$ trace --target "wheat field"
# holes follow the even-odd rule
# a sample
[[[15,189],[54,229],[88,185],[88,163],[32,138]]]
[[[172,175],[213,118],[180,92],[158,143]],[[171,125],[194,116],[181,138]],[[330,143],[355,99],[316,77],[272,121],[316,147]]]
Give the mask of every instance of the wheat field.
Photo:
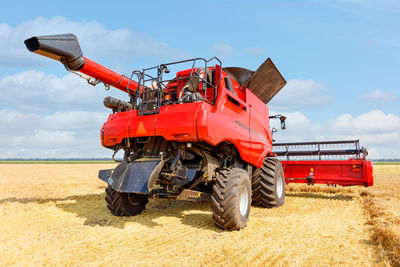
[[[194,266],[203,265],[234,266],[238,265],[257,266],[312,266],[341,265],[372,266],[395,265],[399,258],[397,241],[400,236],[400,200],[398,190],[400,186],[400,166],[374,166],[376,185],[371,188],[335,188],[323,186],[287,186],[285,205],[276,209],[252,208],[248,225],[244,230],[231,232],[221,230],[214,225],[211,216],[210,204],[156,199],[150,201],[146,209],[141,215],[133,217],[114,217],[107,210],[104,199],[105,184],[97,178],[98,169],[113,168],[113,164],[0,164],[0,265],[102,265],[173,266],[177,265]]]

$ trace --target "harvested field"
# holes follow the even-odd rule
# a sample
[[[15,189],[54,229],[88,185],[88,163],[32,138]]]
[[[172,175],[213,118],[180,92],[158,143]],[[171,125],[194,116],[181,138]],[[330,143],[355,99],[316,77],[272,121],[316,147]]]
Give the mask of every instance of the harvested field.
[[[365,210],[369,216],[368,224],[372,225],[372,239],[378,243],[380,253],[387,264],[388,263],[394,266],[400,266],[400,165],[379,165],[374,167],[376,183],[374,187],[369,188],[361,193],[362,198]]]
[[[0,265],[76,265],[89,264],[98,265],[115,264],[160,265],[164,266],[179,265],[292,265],[300,266],[343,265],[372,266],[390,264],[396,265],[396,232],[399,238],[400,202],[398,191],[400,187],[400,166],[375,166],[376,186],[370,189],[356,188],[334,188],[323,186],[288,186],[285,205],[277,209],[267,209],[252,207],[248,226],[241,231],[229,232],[220,230],[213,224],[209,203],[195,203],[170,200],[151,200],[145,211],[140,216],[125,218],[112,216],[105,207],[104,196],[105,184],[96,178],[99,169],[112,168],[113,164],[0,164],[0,232]],[[393,238],[379,239],[388,228]]]

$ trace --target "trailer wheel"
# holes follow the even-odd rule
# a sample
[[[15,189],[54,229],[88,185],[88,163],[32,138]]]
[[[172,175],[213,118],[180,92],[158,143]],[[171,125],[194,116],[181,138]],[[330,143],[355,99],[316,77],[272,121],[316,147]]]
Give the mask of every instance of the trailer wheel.
[[[270,208],[281,206],[284,202],[285,196],[285,181],[283,169],[281,162],[275,158],[265,158],[263,165],[260,169],[256,169],[253,173],[252,180],[252,189],[253,199],[252,204],[257,206],[261,206],[265,207]]]
[[[115,190],[110,186],[105,189],[106,195],[105,199],[107,204],[107,207],[113,215],[118,216],[133,216],[139,214],[144,210],[146,205],[148,202],[148,196],[143,194],[127,193],[122,193]]]
[[[213,187],[213,192],[211,198],[213,214],[213,219],[216,225],[224,229],[231,230],[239,230],[243,228],[247,225],[251,203],[251,186],[248,174],[245,170],[237,168],[223,170],[220,172]]]

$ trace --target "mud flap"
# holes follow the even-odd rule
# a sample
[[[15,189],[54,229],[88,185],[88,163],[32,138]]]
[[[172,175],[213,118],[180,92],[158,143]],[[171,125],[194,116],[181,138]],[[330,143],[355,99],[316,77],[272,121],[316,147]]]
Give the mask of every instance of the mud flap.
[[[131,163],[125,162],[120,163],[114,170],[109,169],[105,170],[100,170],[98,177],[102,180],[109,184],[113,189],[119,192],[130,193],[137,193],[146,194],[150,193],[155,182],[158,177],[161,170],[165,162],[159,158],[143,158],[135,161]]]

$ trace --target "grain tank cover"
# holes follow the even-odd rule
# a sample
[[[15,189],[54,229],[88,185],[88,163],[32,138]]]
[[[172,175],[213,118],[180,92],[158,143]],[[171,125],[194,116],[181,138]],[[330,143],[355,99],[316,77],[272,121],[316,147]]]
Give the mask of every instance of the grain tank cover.
[[[247,87],[248,80],[250,79],[250,78],[254,73],[255,72],[244,68],[238,67],[226,67],[222,69],[224,70],[223,71],[235,80],[240,86]]]
[[[286,81],[275,66],[269,57],[255,72],[244,68],[234,67],[223,68],[224,71],[242,86],[247,87],[251,91],[266,104],[281,90],[286,83]]]

